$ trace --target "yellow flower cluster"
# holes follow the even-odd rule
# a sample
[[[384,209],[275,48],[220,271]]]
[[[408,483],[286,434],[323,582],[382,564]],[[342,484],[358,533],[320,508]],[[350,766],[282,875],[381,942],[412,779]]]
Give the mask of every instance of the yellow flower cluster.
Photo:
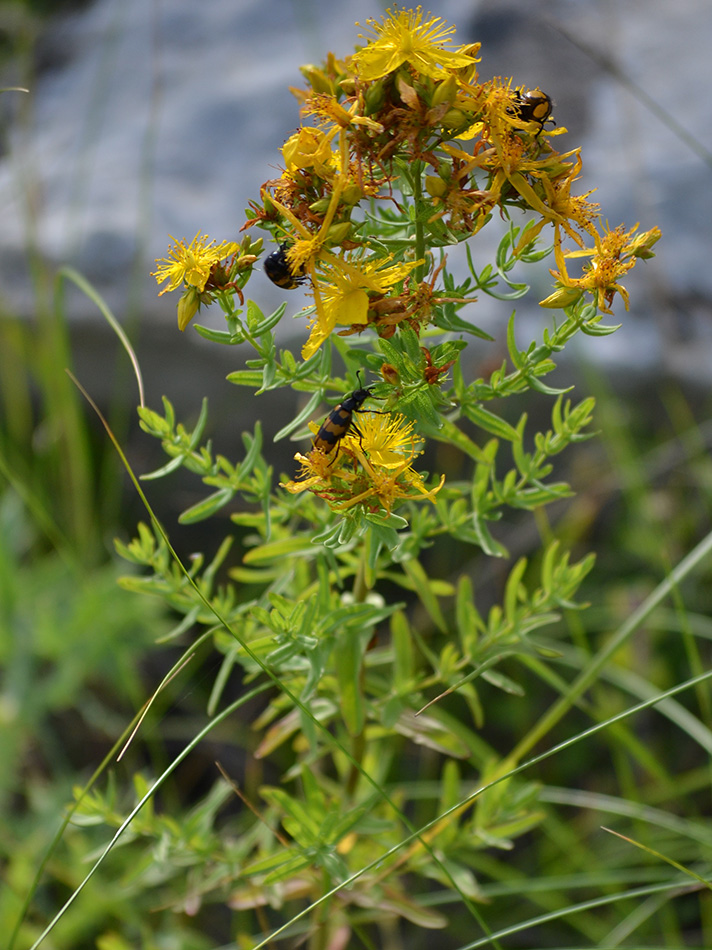
[[[466,239],[485,225],[496,208],[517,207],[534,213],[536,223],[521,238],[528,243],[547,225],[553,225],[559,290],[543,304],[552,307],[588,292],[605,313],[616,291],[628,300],[618,278],[635,263],[636,255],[620,251],[617,267],[603,265],[613,251],[601,225],[598,206],[571,191],[582,167],[578,148],[560,154],[551,143],[567,130],[547,128],[553,103],[543,91],[513,89],[510,80],[477,81],[478,44],[452,47],[454,28],[420,9],[390,11],[380,20],[368,20],[364,46],[342,61],[330,55],[324,65],[304,67],[309,89],[293,90],[302,103],[303,115],[317,121],[293,134],[282,149],[286,168],[280,178],[264,184],[261,204],[254,204],[246,227],[256,224],[271,230],[278,242],[289,246],[288,257],[293,274],[306,275],[313,302],[310,337],[301,354],[308,359],[339,325],[341,334],[359,333],[371,325],[381,337],[390,337],[401,323],[419,332],[432,321],[434,307],[443,300],[430,292],[426,305],[414,306],[427,264],[420,248],[395,266],[361,234],[356,210],[375,201],[391,201],[390,190],[399,168],[420,166],[425,170],[417,215],[428,224],[438,221],[447,229],[447,244]],[[569,278],[565,259],[582,254],[592,257],[584,277]],[[659,235],[656,229],[637,238],[649,250]],[[576,246],[570,251],[562,246],[566,237]],[[376,286],[371,279],[376,270],[382,275]]]
[[[421,287],[431,262],[425,258],[425,241],[410,249],[404,243],[395,259],[363,235],[363,213],[372,213],[374,202],[392,202],[392,184],[402,168],[418,168],[416,222],[437,223],[447,231],[441,243],[456,243],[479,231],[497,208],[516,207],[533,213],[536,223],[521,236],[528,243],[548,224],[554,227],[557,291],[541,304],[547,307],[566,306],[587,292],[601,311],[608,313],[615,292],[629,302],[619,279],[642,254],[619,245],[622,231],[602,228],[598,206],[571,190],[581,171],[579,148],[561,153],[551,143],[567,130],[548,127],[553,103],[543,91],[514,89],[510,80],[477,81],[478,45],[453,46],[455,28],[418,7],[414,10],[391,9],[379,20],[369,18],[362,48],[341,60],[330,54],[324,64],[302,68],[310,87],[292,90],[301,102],[303,117],[314,121],[299,128],[283,145],[284,172],[262,186],[261,202],[252,203],[247,227],[257,225],[270,231],[285,254],[286,279],[278,282],[286,289],[302,284],[313,298],[309,337],[301,353],[307,360],[339,326],[339,334],[360,333],[370,326],[382,337],[392,336],[401,324],[421,333],[443,299]],[[181,329],[201,305],[227,285],[241,288],[258,246],[243,246],[240,268],[221,260],[237,252],[234,244],[209,245],[200,234],[189,246],[178,242],[154,274],[159,282],[169,279],[169,291],[185,284]],[[581,277],[569,277],[566,260],[582,255],[591,258]],[[635,238],[647,254],[660,235],[655,228]],[[565,250],[565,238],[576,246]]]

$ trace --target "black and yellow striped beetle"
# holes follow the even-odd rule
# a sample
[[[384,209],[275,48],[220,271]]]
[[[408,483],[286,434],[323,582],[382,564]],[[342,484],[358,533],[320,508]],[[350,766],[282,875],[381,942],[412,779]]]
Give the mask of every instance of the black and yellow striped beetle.
[[[358,434],[358,429],[353,419],[353,413],[363,411],[361,407],[365,401],[371,394],[373,387],[365,387],[361,386],[343,399],[329,414],[322,424],[315,436],[313,442],[314,448],[322,450],[326,454],[330,454],[352,427]],[[361,384],[360,371],[359,370],[356,375]]]
[[[263,266],[264,272],[271,281],[283,289],[295,289],[307,279],[305,275],[300,273],[294,274],[287,259],[286,253],[290,245],[286,242],[281,244],[279,248],[270,253],[265,260]]]
[[[518,88],[515,92],[516,103],[513,110],[520,119],[527,122],[531,121],[539,123],[539,134],[547,121],[555,122],[551,117],[553,109],[553,101],[547,94],[538,89],[524,93]]]

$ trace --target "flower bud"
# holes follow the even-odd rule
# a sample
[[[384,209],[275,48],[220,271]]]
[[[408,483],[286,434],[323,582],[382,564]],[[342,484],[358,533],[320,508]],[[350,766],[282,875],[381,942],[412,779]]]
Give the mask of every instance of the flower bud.
[[[321,69],[312,64],[307,64],[300,67],[300,71],[308,82],[315,93],[333,94],[333,84]]]
[[[331,224],[326,234],[326,244],[333,246],[341,245],[348,236],[352,227],[350,220]]]
[[[196,287],[188,287],[178,302],[177,309],[178,327],[183,332],[198,311],[200,304],[200,293]]]
[[[365,96],[365,107],[364,111],[367,116],[378,112],[384,106],[386,93],[383,80],[378,80],[371,85],[366,91]]]
[[[632,253],[634,257],[642,259],[649,259],[655,256],[654,252],[651,249],[654,245],[662,237],[659,227],[654,228],[635,237],[632,243]]]
[[[258,237],[254,239],[247,233],[240,244],[240,255],[251,254],[258,256],[262,253],[264,241],[262,237]]]
[[[346,206],[353,206],[359,203],[363,195],[361,187],[355,182],[351,182],[342,190],[341,199]]]
[[[451,108],[445,114],[442,119],[442,126],[451,131],[462,131],[472,125],[473,120],[472,115],[457,108]]]
[[[431,197],[436,198],[443,198],[447,191],[447,184],[439,176],[427,175],[425,178],[425,184],[426,190]]]
[[[452,177],[452,166],[447,162],[440,162],[438,166],[437,172],[439,177],[446,182],[451,181]]]
[[[385,382],[395,385],[399,383],[400,377],[398,371],[392,364],[384,362],[380,369],[381,374]]]
[[[575,303],[579,300],[583,293],[581,289],[577,287],[571,287],[561,286],[553,293],[550,296],[539,302],[539,306],[546,308],[557,309],[562,309]]]
[[[431,105],[436,106],[441,105],[446,103],[450,105],[454,102],[458,87],[457,82],[454,76],[451,73],[446,79],[438,83],[433,94]]]
[[[323,197],[312,202],[309,206],[309,210],[316,214],[322,215],[326,213],[330,204],[330,197]]]

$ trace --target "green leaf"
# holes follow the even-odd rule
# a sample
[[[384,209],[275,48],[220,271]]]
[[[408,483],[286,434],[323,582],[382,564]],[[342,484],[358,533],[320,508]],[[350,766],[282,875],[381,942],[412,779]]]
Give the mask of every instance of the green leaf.
[[[515,624],[519,613],[519,606],[521,602],[519,597],[521,581],[527,566],[527,562],[526,558],[520,558],[510,572],[506,583],[504,601],[505,614],[510,623]]]
[[[443,442],[448,442],[452,444],[469,457],[480,463],[485,462],[486,458],[482,448],[475,443],[468,435],[461,430],[450,420],[444,419],[438,433],[439,440]]]
[[[513,311],[508,322],[507,331],[507,343],[509,355],[512,362],[516,369],[521,370],[525,367],[526,363],[524,355],[519,350],[517,346],[515,334],[515,311]]]
[[[401,694],[411,686],[414,670],[413,640],[406,616],[399,610],[391,618],[391,640],[394,653],[393,674],[393,686],[396,693]]]
[[[621,324],[617,325],[610,325],[587,323],[581,324],[581,329],[584,334],[595,337],[603,337],[611,334],[615,332],[620,328]]]
[[[436,313],[434,321],[435,325],[446,331],[453,332],[465,332],[484,340],[494,342],[495,338],[474,324],[461,319],[457,314],[453,308],[443,308]]]
[[[417,559],[412,558],[402,562],[402,568],[413,584],[416,592],[431,619],[442,633],[447,631],[447,625],[432,587],[431,581],[422,566]]]
[[[254,370],[240,370],[229,373],[226,378],[228,382],[238,385],[244,385],[256,389],[261,385],[263,376],[261,372]]]
[[[255,336],[260,336],[273,328],[280,320],[284,314],[286,309],[286,303],[282,303],[273,313],[264,318],[259,310],[259,316],[263,318],[254,323],[254,327],[250,326],[251,333]],[[253,302],[248,300],[248,326],[249,324],[250,306]]]
[[[211,516],[231,501],[235,493],[234,489],[228,488],[222,488],[195,505],[181,513],[178,519],[179,523],[184,524],[192,524],[205,519]]]
[[[546,395],[556,396],[570,391],[575,388],[573,385],[563,388],[550,387],[543,383],[536,377],[533,375],[527,375],[526,379],[531,389]],[[553,363],[551,368],[555,368],[555,364]]]
[[[245,336],[243,332],[232,333],[228,331],[212,329],[200,324],[193,324],[195,331],[202,337],[208,341],[224,345],[235,345],[240,344],[245,341]]]
[[[296,536],[275,541],[250,549],[244,556],[242,561],[246,564],[264,564],[269,563],[277,559],[296,555],[313,554],[315,550],[311,538],[304,536]]]
[[[275,443],[293,432],[300,427],[309,419],[313,416],[316,409],[322,401],[322,393],[317,390],[311,397],[305,406],[294,419],[277,432],[274,438]]]
[[[522,440],[517,430],[504,420],[495,414],[476,404],[467,404],[463,406],[463,413],[473,422],[481,428],[495,436],[505,439],[516,444]]]
[[[473,527],[481,547],[485,554],[495,557],[508,557],[508,551],[506,547],[494,539],[488,529],[485,521],[476,511],[473,515]]]
[[[340,706],[344,722],[350,735],[357,736],[363,732],[366,715],[364,700],[360,683],[364,644],[363,633],[347,630],[337,640],[333,654],[336,667]],[[366,641],[370,636],[370,629],[366,635]]]

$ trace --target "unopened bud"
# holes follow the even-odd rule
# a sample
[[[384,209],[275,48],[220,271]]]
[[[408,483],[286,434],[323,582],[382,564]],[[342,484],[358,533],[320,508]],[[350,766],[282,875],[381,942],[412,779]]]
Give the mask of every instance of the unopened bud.
[[[262,237],[258,237],[253,240],[249,234],[246,234],[240,245],[240,255],[251,254],[258,256],[262,253],[264,241]]]
[[[539,302],[539,306],[552,309],[562,309],[575,303],[579,300],[583,293],[582,289],[575,287],[566,287],[562,286],[548,297]]]
[[[200,304],[200,292],[194,287],[189,287],[178,301],[177,309],[178,327],[183,332],[198,311]]]
[[[351,231],[352,226],[350,220],[333,224],[330,226],[326,234],[326,242],[328,245],[335,246],[341,245],[348,236]]]
[[[315,93],[320,93],[333,94],[333,84],[321,69],[311,64],[307,64],[300,67],[300,71],[308,82]]]
[[[386,94],[384,84],[382,80],[378,80],[371,85],[367,90],[365,94],[365,115],[371,115],[378,112],[384,105]]]
[[[438,176],[427,175],[429,176],[425,176],[425,186],[428,193],[434,198],[443,198],[447,191],[447,184]]]
[[[451,73],[446,79],[438,83],[433,94],[431,105],[436,106],[447,103],[450,105],[454,102],[458,87],[457,82],[454,76]]]
[[[349,206],[353,206],[359,203],[363,195],[361,187],[356,182],[352,182],[343,189],[341,196],[343,203]]]
[[[398,371],[392,364],[384,362],[380,369],[381,374],[385,382],[395,385],[399,382],[400,378]]]
[[[442,119],[442,126],[453,131],[460,131],[469,127],[473,121],[472,115],[457,108],[451,108],[445,114]]]
[[[322,215],[327,212],[330,202],[330,197],[325,197],[316,200],[309,205],[309,210],[316,214]]]

